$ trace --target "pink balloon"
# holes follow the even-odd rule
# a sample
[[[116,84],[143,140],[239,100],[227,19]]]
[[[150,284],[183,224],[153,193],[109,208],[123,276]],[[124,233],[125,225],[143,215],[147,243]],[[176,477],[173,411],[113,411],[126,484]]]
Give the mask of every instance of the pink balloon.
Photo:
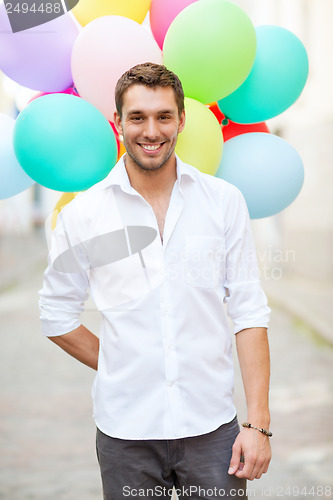
[[[161,49],[163,48],[164,39],[167,31],[170,25],[176,16],[184,9],[191,4],[199,0],[152,0],[150,11],[150,23],[153,34],[157,42]]]
[[[47,95],[55,93],[59,93],[72,95],[80,97],[76,90],[73,86],[70,87],[60,92],[55,92],[51,93],[47,92],[40,92],[35,95],[30,99],[28,103],[29,103],[36,99],[45,95]]]
[[[149,31],[131,19],[120,16],[105,16],[94,20],[83,28],[74,45],[72,56],[72,72],[75,86],[81,97],[87,100],[100,110],[109,121],[113,121],[115,109],[114,92],[117,81],[124,72],[137,64],[147,62],[162,64],[162,53]]]

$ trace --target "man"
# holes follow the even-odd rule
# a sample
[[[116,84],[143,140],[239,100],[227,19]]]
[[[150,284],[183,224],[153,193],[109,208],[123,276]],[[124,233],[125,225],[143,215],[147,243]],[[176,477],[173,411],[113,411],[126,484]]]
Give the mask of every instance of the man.
[[[181,161],[174,152],[178,135],[185,126],[184,95],[179,78],[163,66],[148,63],[131,68],[117,83],[115,124],[124,141],[127,152],[104,180],[78,196],[60,213],[54,234],[40,302],[43,333],[68,353],[97,371],[93,389],[94,416],[97,427],[97,451],[102,477],[104,498],[110,500],[133,496],[169,498],[171,486],[176,486],[178,494],[195,499],[218,497],[246,498],[246,479],[259,478],[267,471],[270,459],[269,437],[263,433],[269,428],[268,390],[269,386],[269,356],[267,329],[270,310],[259,282],[255,253],[246,204],[240,192],[227,182],[202,173]],[[233,399],[232,341],[223,302],[227,303],[228,313],[233,322],[248,411],[247,420],[254,428],[239,429]],[[82,325],[79,320],[88,287],[102,318],[100,339]]]

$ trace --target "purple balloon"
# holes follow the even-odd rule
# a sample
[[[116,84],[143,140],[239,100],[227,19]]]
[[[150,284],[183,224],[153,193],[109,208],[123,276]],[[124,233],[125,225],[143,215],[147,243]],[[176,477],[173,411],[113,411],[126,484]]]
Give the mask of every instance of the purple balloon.
[[[73,82],[71,70],[71,55],[73,46],[79,31],[73,19],[67,14],[61,16],[44,24],[13,34],[4,4],[0,4],[0,68],[6,75],[19,84],[32,89],[47,92],[56,92],[61,91],[71,86]]]

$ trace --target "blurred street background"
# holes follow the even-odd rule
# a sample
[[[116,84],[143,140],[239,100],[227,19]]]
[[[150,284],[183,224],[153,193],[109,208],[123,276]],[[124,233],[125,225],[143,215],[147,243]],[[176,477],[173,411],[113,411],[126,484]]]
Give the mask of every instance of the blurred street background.
[[[301,192],[293,204],[278,215],[252,222],[257,245],[263,284],[273,310],[270,337],[272,363],[271,392],[272,440],[273,458],[269,472],[260,480],[248,484],[249,494],[254,498],[310,499],[333,498],[333,379],[332,375],[333,357],[333,198],[332,194],[333,170],[333,0],[240,0],[235,2],[247,12],[255,25],[276,24],[289,29],[299,37],[308,51],[310,66],[309,79],[301,97],[291,108],[278,117],[267,122],[270,131],[284,138],[298,151],[304,162],[305,182]],[[94,375],[93,371],[73,360],[40,334],[38,292],[42,284],[42,274],[46,264],[47,248],[44,232],[44,223],[62,193],[36,185],[7,200],[0,201],[0,500],[97,500],[102,498],[99,471],[95,454],[95,429],[92,417],[90,390]],[[0,72],[0,112],[15,117],[34,93],[17,85]],[[240,422],[246,418],[244,399],[238,368],[236,378],[236,400]],[[89,303],[83,322],[97,334],[99,318]]]

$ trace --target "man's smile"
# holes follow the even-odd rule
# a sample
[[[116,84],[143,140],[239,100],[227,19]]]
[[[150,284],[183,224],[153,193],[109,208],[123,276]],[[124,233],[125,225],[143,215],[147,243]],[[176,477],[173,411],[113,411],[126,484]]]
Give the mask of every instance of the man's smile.
[[[142,143],[138,143],[141,148],[146,152],[150,154],[150,153],[154,153],[159,152],[159,151],[162,147],[164,143],[165,142],[160,142],[162,143],[146,144]]]

